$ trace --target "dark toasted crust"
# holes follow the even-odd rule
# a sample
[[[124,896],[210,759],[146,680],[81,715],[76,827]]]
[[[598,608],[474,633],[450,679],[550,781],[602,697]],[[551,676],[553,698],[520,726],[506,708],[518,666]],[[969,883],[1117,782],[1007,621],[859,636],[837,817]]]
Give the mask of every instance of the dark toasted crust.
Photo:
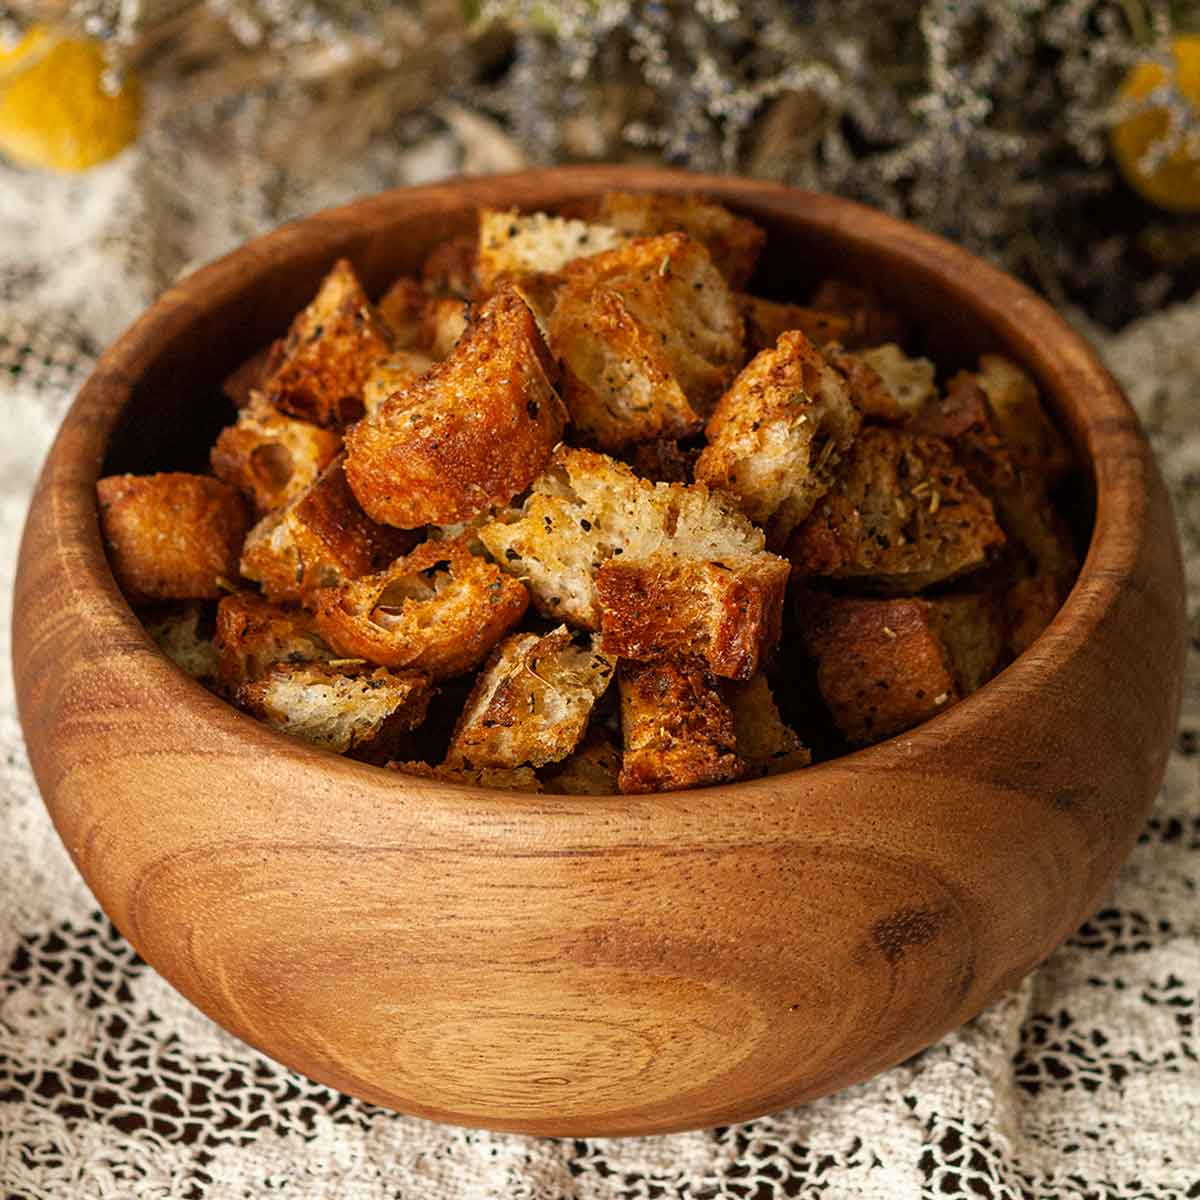
[[[450,541],[426,542],[382,572],[316,593],[314,600],[317,630],[338,653],[391,667],[419,668],[438,680],[462,673],[480,663],[495,645],[525,614],[529,595],[522,583],[500,571],[494,564],[469,552],[467,535]]]
[[[422,269],[422,280],[425,290],[434,298],[449,297],[471,301],[478,294],[478,279],[476,271],[478,256],[478,243],[475,235],[469,234],[449,239],[436,246],[426,259]]]
[[[926,359],[910,358],[893,342],[851,353],[838,345],[825,347],[826,358],[845,375],[853,402],[866,419],[889,423],[900,423],[921,413],[937,401],[936,371],[933,363]],[[921,431],[935,435],[936,430],[930,428]]]
[[[465,521],[509,500],[537,478],[562,434],[567,416],[553,386],[554,366],[529,309],[511,285],[504,285],[487,304],[451,356],[347,433],[347,476],[358,499],[373,519],[402,528]]]
[[[665,554],[633,563],[610,558],[595,575],[604,651],[640,661],[691,656],[704,660],[712,672],[729,679],[749,679],[777,645],[781,627],[783,602],[791,568],[786,560],[767,553],[729,557],[721,561],[690,561]]]
[[[951,443],[959,460],[967,469],[974,483],[990,495],[1009,489],[1019,480],[1017,470],[1006,443],[994,429],[986,395],[974,374],[959,371],[949,382],[944,395],[909,419],[906,427],[916,434],[936,437]]]
[[[620,792],[628,794],[681,789],[731,781],[742,776],[744,765],[737,755],[733,716],[720,691],[716,678],[697,664],[680,661],[661,661],[653,663],[622,662],[618,671],[624,751],[619,780]]]
[[[209,456],[214,475],[247,494],[259,516],[290,502],[302,493],[339,452],[342,442],[341,435],[308,422],[283,415],[256,394],[241,412],[236,423],[221,432]]]
[[[742,293],[737,298],[745,323],[746,350],[753,354],[773,347],[781,335],[792,330],[800,330],[810,341],[819,346],[842,341],[851,333],[851,319],[838,314],[794,304],[777,302]]]
[[[278,602],[305,602],[314,590],[374,572],[412,548],[413,535],[374,523],[361,509],[349,488],[343,468],[343,456],[339,456],[321,473],[311,486],[287,507],[268,514],[249,532],[240,564],[243,575],[259,583],[270,600]]]
[[[1014,658],[1026,651],[1050,624],[1070,590],[1070,582],[1047,572],[1028,576],[1015,582],[1003,596],[1007,626],[1006,647]]]
[[[248,523],[246,505],[237,490],[221,480],[184,473],[163,473],[145,476],[122,475],[102,478],[96,484],[101,531],[114,575],[130,603],[178,599],[216,599],[238,578],[238,560]]]
[[[870,290],[844,280],[829,278],[822,282],[808,303],[812,308],[846,318],[850,326],[839,340],[849,350],[879,345],[888,342],[905,343],[908,327],[900,314],[889,308]]]
[[[348,261],[339,260],[323,282],[315,299],[294,320],[285,340],[281,360],[261,384],[268,401],[281,410],[323,426],[343,427],[363,415],[362,388],[372,365],[392,349],[391,332],[368,301]]]
[[[223,598],[218,606],[214,642],[218,663],[218,679],[224,689],[232,693],[241,684],[259,678],[274,664],[324,661],[333,657],[331,650],[319,636],[311,614],[302,609],[288,608],[271,603],[256,592],[244,591]]]
[[[621,752],[602,728],[595,728],[575,751],[560,763],[548,766],[542,773],[544,790],[552,794],[575,795],[614,795],[619,793],[618,779],[621,767]]]
[[[737,741],[737,752],[745,765],[745,777],[754,778],[781,773],[809,765],[812,755],[794,731],[783,722],[766,678],[763,674],[756,674],[750,681],[726,685],[724,693],[732,711]]]
[[[685,233],[705,246],[714,264],[732,287],[743,287],[752,275],[765,241],[765,232],[751,221],[736,215],[720,205],[696,195],[655,195],[646,193],[610,192],[572,203],[561,210],[563,214],[606,225],[630,235],[656,235],[677,231]]]
[[[961,697],[945,647],[939,633],[939,621],[934,604],[917,598],[865,599],[806,593],[799,598],[800,623],[806,651],[817,663],[817,683],[825,704],[842,734],[851,745],[864,746],[905,731],[950,706]]]
[[[403,276],[396,279],[379,301],[377,307],[379,315],[392,333],[394,348],[398,350],[416,349],[420,339],[422,322],[431,297],[416,279]]]
[[[639,476],[654,482],[678,483],[688,485],[694,481],[694,467],[701,451],[700,447],[684,446],[674,439],[659,438],[653,441],[638,444],[625,456],[625,460]]]
[[[971,483],[964,469],[955,462],[950,446],[940,439],[917,437],[902,431],[874,427],[865,429],[854,444],[831,491],[819,501],[808,519],[794,532],[787,551],[800,573],[854,581],[875,591],[912,593],[979,567],[1004,544],[1004,534],[995,519],[991,503]]]
[[[403,774],[491,789],[539,793],[544,789],[532,768],[522,767],[513,769],[452,767],[445,764],[434,766],[418,761],[392,762],[386,764],[387,768]]]
[[[250,357],[225,378],[222,384],[222,392],[240,409],[249,403],[252,395],[260,388],[264,379],[276,368],[282,357],[284,345],[283,339],[277,339]]]

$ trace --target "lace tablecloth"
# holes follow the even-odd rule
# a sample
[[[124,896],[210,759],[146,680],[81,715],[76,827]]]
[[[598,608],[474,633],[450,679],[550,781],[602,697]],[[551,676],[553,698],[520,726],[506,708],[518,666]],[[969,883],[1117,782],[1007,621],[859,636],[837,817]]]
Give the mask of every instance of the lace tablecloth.
[[[1200,1196],[1200,658],[1192,652],[1181,727],[1161,797],[1139,843],[1102,908],[1035,974],[969,1025],[917,1057],[873,1080],[816,1103],[741,1126],[651,1139],[550,1140],[464,1131],[399,1116],[331,1092],[258,1055],[207,1021],[142,962],[98,911],[55,836],[31,778],[15,713],[8,664],[12,571],[28,494],[56,425],[99,350],[180,272],[291,216],[384,187],[450,173],[463,163],[452,133],[406,150],[370,147],[355,167],[325,178],[264,163],[254,149],[261,108],[248,101],[188,115],[187,137],[171,126],[149,132],[138,148],[83,178],[59,181],[0,169],[0,388],[5,433],[0,442],[0,1171],[0,1195],[41,1200],[308,1197],[356,1200],[563,1200],[807,1196],[887,1199],[955,1196],[1013,1200],[1181,1200]],[[1100,343],[1149,427],[1175,497],[1192,585],[1200,581],[1200,309],[1200,298]]]

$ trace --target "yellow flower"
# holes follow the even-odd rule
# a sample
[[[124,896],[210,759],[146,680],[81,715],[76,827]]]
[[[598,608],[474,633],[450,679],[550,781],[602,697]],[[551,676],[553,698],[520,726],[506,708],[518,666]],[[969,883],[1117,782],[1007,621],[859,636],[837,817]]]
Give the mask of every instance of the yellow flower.
[[[1162,107],[1150,107],[1116,124],[1111,131],[1111,142],[1116,161],[1126,181],[1145,198],[1161,208],[1182,212],[1200,211],[1200,147],[1180,145],[1153,170],[1147,170],[1143,160],[1146,152],[1168,129],[1168,114]],[[1200,35],[1180,35],[1172,40],[1172,51],[1177,67],[1177,87],[1195,109],[1200,110]],[[1144,62],[1131,69],[1120,89],[1120,98],[1141,99],[1167,81],[1167,73],[1159,63]]]
[[[111,96],[103,89],[104,55],[101,45],[93,40],[61,36],[43,27],[34,25],[14,49],[0,51],[0,153],[24,166],[68,172],[81,171],[112,157],[136,138],[141,111],[141,89],[135,73],[127,71],[120,91]]]

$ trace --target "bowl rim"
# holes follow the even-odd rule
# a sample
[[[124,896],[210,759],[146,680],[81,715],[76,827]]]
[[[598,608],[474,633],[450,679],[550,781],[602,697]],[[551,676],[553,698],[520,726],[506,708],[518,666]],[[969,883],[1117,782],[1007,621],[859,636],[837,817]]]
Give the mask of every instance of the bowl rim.
[[[874,773],[905,766],[924,750],[981,735],[993,719],[992,698],[1001,690],[1017,697],[1046,684],[1048,670],[1074,655],[1098,630],[1134,571],[1155,467],[1135,412],[1093,349],[1064,319],[1024,284],[957,245],[893,216],[847,199],[764,181],[653,167],[592,165],[538,169],[397,188],[301,218],[251,240],[180,280],[166,291],[103,353],[64,418],[34,495],[48,490],[64,582],[104,633],[154,653],[135,660],[146,684],[163,691],[161,703],[186,702],[197,717],[276,758],[285,754],[299,769],[311,765],[442,806],[467,805],[510,814],[523,807],[550,814],[544,794],[499,790],[414,776],[338,756],[278,733],[203,688],[160,652],[115,583],[100,539],[95,488],[113,430],[144,368],[158,357],[160,343],[182,332],[201,312],[194,297],[201,290],[218,304],[227,303],[291,247],[327,243],[331,263],[347,238],[424,198],[450,208],[474,209],[508,190],[516,207],[525,207],[538,195],[547,206],[616,186],[643,191],[700,192],[737,209],[740,202],[772,210],[783,218],[801,208],[856,243],[895,254],[915,270],[949,288],[970,289],[978,314],[1043,389],[1055,393],[1056,407],[1094,479],[1095,515],[1087,552],[1071,591],[1048,627],[1030,647],[983,687],[907,732],[796,771],[679,792],[585,797],[594,811],[642,802],[711,804],[723,798],[778,797],[782,781],[820,784],[829,772],[862,766]]]

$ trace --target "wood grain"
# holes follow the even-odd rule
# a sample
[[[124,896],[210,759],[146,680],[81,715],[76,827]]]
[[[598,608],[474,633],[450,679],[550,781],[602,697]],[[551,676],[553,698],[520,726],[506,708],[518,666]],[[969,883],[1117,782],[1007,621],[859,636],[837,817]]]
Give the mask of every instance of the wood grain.
[[[1132,411],[1089,347],[1022,285],[930,234],[839,199],[727,178],[601,167],[541,171],[392,192],[288,226],[239,250],[174,287],[103,357],[69,414],[43,473],[28,520],[17,581],[14,655],[20,710],[35,773],[62,839],[105,909],[142,956],[215,1020],[276,1059],[346,1092],[417,1115],[471,1125],[561,1135],[648,1133],[743,1119],[840,1088],[902,1060],[969,1018],[1048,955],[1092,910],[1131,846],[1161,779],[1179,705],[1184,633],[1182,575],[1170,504]],[[466,229],[477,204],[543,207],[612,186],[707,191],[761,221],[771,235],[763,286],[785,295],[830,267],[870,283],[913,314],[926,342],[949,364],[1000,348],[1033,371],[1094,474],[1096,521],[1087,561],[1065,608],[1031,650],[979,692],[908,735],[795,774],[684,794],[578,799],[491,793],[381,771],[285,740],[207,694],[160,656],[114,586],[98,537],[93,485],[101,471],[186,468],[228,418],[218,380],[283,329],[337,255],[348,255],[375,293],[443,237]]]

